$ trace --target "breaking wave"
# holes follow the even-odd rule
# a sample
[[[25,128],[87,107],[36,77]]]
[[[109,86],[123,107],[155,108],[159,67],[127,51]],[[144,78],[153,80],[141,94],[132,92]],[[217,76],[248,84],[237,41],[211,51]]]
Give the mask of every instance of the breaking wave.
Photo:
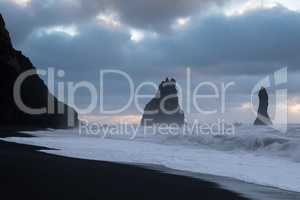
[[[169,134],[165,132],[163,134],[157,133],[153,134],[153,130],[151,133],[145,133],[144,130],[139,130],[133,139],[139,141],[156,143],[168,145],[182,145],[186,147],[197,148],[211,148],[217,150],[230,152],[243,151],[251,152],[260,155],[277,156],[290,159],[296,162],[300,162],[300,125],[289,125],[288,129],[286,133],[282,133],[270,127],[264,127],[248,125],[240,125],[242,126],[236,127],[235,134],[231,135],[216,135],[187,133],[186,130],[180,130],[176,133]],[[121,134],[117,136],[113,135],[107,137],[111,139],[129,139]]]

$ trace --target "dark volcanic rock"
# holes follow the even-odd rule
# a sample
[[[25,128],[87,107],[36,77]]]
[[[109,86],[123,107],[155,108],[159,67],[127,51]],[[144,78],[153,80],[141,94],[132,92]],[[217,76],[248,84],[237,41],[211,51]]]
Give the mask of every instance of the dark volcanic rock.
[[[256,125],[268,125],[272,124],[272,123],[268,114],[268,94],[266,89],[262,87],[259,92],[258,97],[259,95],[259,106],[258,111],[257,118],[254,123]]]
[[[21,127],[25,126],[29,127],[52,128],[69,128],[77,125],[78,123],[77,114],[75,110],[60,102],[51,94],[49,92],[47,87],[36,73],[25,80],[21,88],[21,98],[26,106],[32,108],[47,108],[48,103],[48,99],[53,99],[54,112],[45,114],[37,114],[37,115],[25,113],[18,107],[14,97],[13,89],[16,81],[20,74],[29,70],[36,70],[28,58],[23,55],[21,51],[18,51],[13,48],[9,34],[5,27],[4,21],[0,13],[0,65],[1,69],[0,78],[0,126],[4,126]],[[63,108],[64,112],[58,112],[58,108]]]
[[[176,86],[176,81],[173,79],[169,80],[168,78],[164,81],[162,81],[160,85],[156,95],[146,106],[144,110],[144,114],[141,123],[142,125],[165,124],[172,124],[183,125],[184,123],[184,114],[180,107],[178,97]]]

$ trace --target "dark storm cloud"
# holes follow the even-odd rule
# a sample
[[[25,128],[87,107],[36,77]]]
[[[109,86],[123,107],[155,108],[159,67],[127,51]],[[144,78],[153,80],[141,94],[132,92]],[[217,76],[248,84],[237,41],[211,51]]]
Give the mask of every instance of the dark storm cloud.
[[[21,43],[35,28],[57,25],[61,25],[73,23],[82,23],[94,18],[100,13],[108,13],[113,12],[120,16],[122,23],[141,29],[151,29],[157,31],[165,30],[169,29],[171,23],[178,17],[182,17],[187,15],[191,15],[195,12],[199,12],[213,4],[220,5],[229,0],[133,0],[129,1],[119,0],[40,0],[32,0],[30,4],[26,7],[16,6],[12,1],[4,0],[0,5],[1,12],[7,19],[8,25],[15,39],[14,43]]]
[[[223,15],[206,17],[205,19],[200,19],[198,23],[191,24],[189,29],[183,31],[179,31],[175,34],[167,36],[162,36],[159,40],[147,42],[143,45],[149,49],[148,53],[143,52],[147,58],[155,53],[152,59],[157,65],[168,66],[187,66],[196,67],[200,69],[204,72],[227,74],[238,74],[242,73],[249,74],[265,73],[273,71],[281,67],[287,66],[292,70],[300,70],[300,13],[291,11],[281,6],[271,9],[253,11],[241,16],[227,17]],[[135,61],[142,65],[143,62],[143,56],[141,55]]]
[[[95,26],[95,24],[87,24],[79,26],[80,35],[72,37],[64,33],[59,32],[50,34],[37,32],[31,35],[23,44],[22,48],[36,65],[42,68],[53,67],[66,70],[81,80],[86,73],[86,78],[91,79],[90,75],[97,74],[99,68],[109,68],[115,66],[120,66],[124,59],[123,46],[130,41],[130,36],[125,31],[111,31],[110,29],[106,29],[100,26]]]
[[[195,14],[198,14],[209,6],[214,5],[222,5],[229,0],[133,0],[129,1],[119,0],[107,0],[106,3],[112,10],[116,10],[119,14],[122,20],[126,23],[132,26],[145,29],[156,30],[165,30],[169,28],[176,18],[190,16]]]
[[[160,1],[131,1],[125,5],[124,1],[42,1],[34,0],[28,8],[21,8],[9,3],[1,3],[0,7],[5,17],[14,42],[31,58],[38,67],[56,67],[65,68],[74,71],[82,71],[83,66],[88,72],[99,68],[116,67],[125,68],[130,71],[143,72],[148,69],[161,68],[168,70],[178,67],[190,66],[208,74],[256,74],[269,73],[284,66],[288,66],[290,70],[298,70],[300,65],[300,14],[280,6],[270,9],[252,11],[240,16],[227,17],[223,15],[212,15],[205,17],[192,16],[190,25],[181,30],[174,30],[168,34],[161,34],[156,38],[148,38],[136,44],[131,41],[128,29],[110,29],[101,26],[91,19],[97,15],[100,10],[117,10],[122,17],[120,21],[125,21],[129,24],[154,27],[159,26],[197,9],[204,8],[208,2],[220,3],[224,1],[200,1],[185,1],[181,0],[173,1],[168,0]],[[38,34],[39,28],[57,25],[69,25],[74,23],[78,27],[80,34],[73,38],[62,33]],[[147,10],[143,9],[143,5]]]
[[[43,27],[59,25],[64,25],[72,23],[81,23],[85,22],[93,17],[100,11],[98,5],[93,1],[81,1],[51,0],[32,0],[30,4],[26,7],[19,6],[15,5],[12,1],[7,0],[0,3],[0,11],[4,16],[8,27],[14,39],[14,43],[18,44],[24,41],[35,29]]]

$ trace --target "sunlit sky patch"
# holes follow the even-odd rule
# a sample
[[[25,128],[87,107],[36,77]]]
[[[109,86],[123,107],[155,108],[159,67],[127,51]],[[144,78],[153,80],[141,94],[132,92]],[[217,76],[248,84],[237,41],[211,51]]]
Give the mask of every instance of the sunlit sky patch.
[[[250,11],[253,11],[259,9],[270,9],[276,6],[277,4],[274,2],[269,2],[267,3],[262,0],[248,0],[250,1],[246,1],[246,2],[239,5],[235,5],[230,8],[226,10],[225,11],[225,15],[230,16],[242,15]]]
[[[259,9],[270,9],[281,5],[291,10],[295,11],[299,11],[300,9],[300,1],[294,0],[246,0],[244,1],[234,1],[226,7],[225,7],[224,11],[225,15],[229,16],[242,15],[250,11],[253,11]]]
[[[291,10],[296,11],[300,11],[300,1],[298,0],[278,0],[274,1],[277,2],[281,4]]]
[[[47,34],[60,33],[66,34],[67,35],[71,37],[75,37],[75,36],[79,35],[79,32],[76,26],[75,25],[72,25],[68,26],[55,26],[48,28],[42,29],[41,31]]]
[[[84,121],[93,122],[101,122],[104,124],[139,124],[141,119],[141,116],[139,115],[125,115],[107,116],[89,115],[81,115],[80,118],[80,120]]]
[[[289,100],[288,105],[288,112],[292,114],[300,114],[300,103],[299,99],[295,98],[293,98]],[[245,110],[249,111],[254,110],[256,109],[254,105],[250,102],[245,102],[241,104],[240,108],[241,110]]]
[[[116,15],[112,14],[100,14],[97,16],[97,20],[102,24],[104,24],[110,27],[117,28],[121,27],[121,22],[118,20]]]
[[[252,106],[251,102],[245,102],[241,104],[241,109],[245,110],[249,110],[252,109],[253,105]]]
[[[289,101],[288,111],[293,114],[300,114],[300,98],[291,98]]]
[[[179,17],[181,18],[177,18],[171,26],[173,30],[174,28],[175,32],[177,30],[183,30],[189,25],[191,21],[191,17]]]
[[[139,43],[141,41],[145,38],[145,36],[144,32],[134,29],[131,29],[130,32],[131,37],[129,38],[134,42]]]
[[[31,0],[7,0],[9,1],[16,4],[16,5],[24,7],[28,6],[31,2]]]
[[[294,113],[295,113],[299,114],[300,112],[300,103],[298,104],[296,104],[289,106],[289,112]]]

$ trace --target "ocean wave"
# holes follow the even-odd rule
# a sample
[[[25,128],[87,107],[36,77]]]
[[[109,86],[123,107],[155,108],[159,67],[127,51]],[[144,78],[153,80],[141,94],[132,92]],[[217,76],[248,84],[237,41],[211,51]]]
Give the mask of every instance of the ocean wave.
[[[216,150],[232,152],[239,151],[244,151],[251,152],[258,155],[278,156],[290,159],[296,162],[300,162],[300,125],[290,125],[286,133],[282,133],[270,127],[256,127],[248,125],[244,125],[236,128],[235,134],[231,135],[215,135],[186,133],[186,130],[180,130],[176,133],[169,134],[165,132],[163,134],[157,133],[145,133],[144,130],[139,130],[133,139],[139,141],[156,143],[168,145],[182,145],[186,147],[197,148],[211,148]],[[107,136],[111,139],[125,139],[127,138],[119,134],[118,136]]]

